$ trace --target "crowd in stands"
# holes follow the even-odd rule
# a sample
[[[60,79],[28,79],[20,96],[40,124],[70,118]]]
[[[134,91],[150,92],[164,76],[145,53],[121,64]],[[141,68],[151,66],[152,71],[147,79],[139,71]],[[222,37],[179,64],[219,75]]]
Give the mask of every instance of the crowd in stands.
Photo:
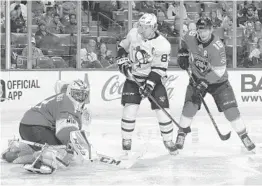
[[[81,16],[81,21],[82,25],[81,30],[82,34],[80,55],[82,68],[116,68],[115,60],[117,44],[126,33],[128,26],[128,1],[119,0],[97,1],[82,1],[81,8],[81,12],[77,12],[77,1],[68,1],[43,0],[39,1],[32,1],[32,24],[30,28],[33,32],[32,39],[33,68],[76,68],[77,42],[77,33],[78,29],[77,20],[77,16]],[[227,65],[232,68],[233,54],[233,1],[184,1],[182,4],[178,1],[157,1],[149,0],[147,1],[131,1],[133,13],[133,22],[134,28],[139,17],[145,13],[154,13],[158,18],[158,32],[168,38],[172,45],[172,56],[176,57],[179,40],[185,33],[192,30],[196,30],[196,21],[201,17],[209,17],[213,23],[214,33],[219,36],[226,46],[227,58]],[[262,2],[258,1],[237,1],[237,36],[237,67],[262,67]],[[27,23],[28,19],[27,14],[27,2],[17,0],[10,3],[11,44],[12,48],[11,55],[13,68],[26,68],[26,63],[28,54],[27,39],[27,34],[28,30]],[[5,13],[1,12],[1,33],[5,33]],[[0,50],[4,50],[3,43]],[[3,53],[1,56],[3,60]]]

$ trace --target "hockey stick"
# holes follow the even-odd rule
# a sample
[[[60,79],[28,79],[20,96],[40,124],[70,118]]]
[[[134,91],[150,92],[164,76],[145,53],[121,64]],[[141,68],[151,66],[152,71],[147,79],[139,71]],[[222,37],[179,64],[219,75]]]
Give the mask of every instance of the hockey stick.
[[[221,134],[220,130],[219,130],[217,125],[207,105],[202,95],[200,93],[199,96],[209,116],[216,130],[216,131],[218,134],[221,140],[224,141],[229,139],[231,135],[231,130],[229,133],[225,134],[226,135]],[[195,83],[196,83],[192,76],[191,75],[188,69],[186,70],[188,74],[190,79]]]
[[[39,143],[23,140],[18,140],[21,142],[32,146],[39,147],[42,149],[45,147],[50,146],[55,148],[66,149],[66,146],[64,145],[52,145],[44,144],[44,145]],[[66,168],[67,167],[69,166],[69,163],[64,162],[64,161],[57,157],[56,156],[56,160],[63,164]]]
[[[165,108],[164,108],[160,105],[159,104],[151,94],[147,97],[157,105],[159,109],[161,109],[172,122],[175,123],[175,124],[179,129],[183,128],[177,123],[179,122],[176,122],[174,118],[167,112]],[[129,70],[128,73],[129,77],[131,77],[139,87],[139,88],[143,88],[142,87],[141,83],[137,81],[137,80]]]
[[[97,161],[104,164],[111,165],[121,168],[125,168],[125,169],[129,168],[134,165],[139,158],[142,157],[145,152],[144,151],[140,153],[135,154],[132,158],[127,160],[123,159],[120,159],[101,154],[95,150],[93,146],[92,146],[95,151],[95,155],[94,160],[91,153],[92,152],[91,145],[88,141],[86,135],[84,131],[72,131],[70,134],[70,140],[74,149],[77,154],[77,155],[81,156],[84,160],[87,160],[92,162],[96,160]]]

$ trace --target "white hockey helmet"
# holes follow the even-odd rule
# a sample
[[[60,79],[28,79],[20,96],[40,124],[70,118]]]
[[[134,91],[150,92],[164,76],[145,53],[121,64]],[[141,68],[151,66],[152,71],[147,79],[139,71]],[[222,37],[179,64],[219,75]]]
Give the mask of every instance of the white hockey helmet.
[[[138,33],[145,39],[151,39],[149,38],[153,37],[154,33],[157,29],[157,18],[154,14],[146,13],[139,19],[137,29],[138,27]]]
[[[66,94],[69,98],[71,101],[81,103],[85,103],[89,102],[89,98],[90,88],[85,82],[79,79],[78,79],[69,84],[67,88]]]

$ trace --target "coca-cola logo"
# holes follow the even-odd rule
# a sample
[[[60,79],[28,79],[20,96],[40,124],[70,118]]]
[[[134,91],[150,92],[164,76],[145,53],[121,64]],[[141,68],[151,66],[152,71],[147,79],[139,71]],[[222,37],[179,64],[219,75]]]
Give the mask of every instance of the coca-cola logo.
[[[120,80],[120,75],[114,75],[107,80],[104,85],[101,94],[101,96],[104,101],[110,101],[114,100],[122,98],[121,97],[122,91],[124,83],[124,80]],[[165,85],[169,99],[172,98],[175,87],[174,87],[173,83],[178,77],[179,76],[171,75],[164,80],[163,84]]]

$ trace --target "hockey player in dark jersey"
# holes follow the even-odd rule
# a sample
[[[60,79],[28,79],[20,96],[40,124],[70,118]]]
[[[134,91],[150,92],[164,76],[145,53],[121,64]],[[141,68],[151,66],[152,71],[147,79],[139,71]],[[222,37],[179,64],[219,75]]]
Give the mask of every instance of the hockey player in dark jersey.
[[[57,91],[58,84],[56,87],[57,94],[54,95],[44,100],[33,107],[26,112],[21,120],[19,128],[19,132],[22,139],[30,142],[34,142],[42,144],[55,145],[67,145],[70,141],[70,132],[80,130],[82,129],[83,125],[87,126],[90,122],[90,114],[87,105],[89,102],[89,88],[88,83],[86,83],[81,80],[76,80],[68,84],[62,84]],[[66,149],[60,149],[52,148],[51,146],[40,151],[40,148],[34,146],[30,146],[16,140],[11,140],[8,149],[2,155],[2,159],[6,160],[9,162],[20,164],[26,164],[24,168],[30,171],[46,174],[47,173],[52,173],[58,166],[56,156],[65,161],[69,161],[73,156],[73,151],[69,151]],[[40,155],[39,161],[35,164],[34,160]]]
[[[186,93],[184,105],[180,121],[180,126],[184,129],[179,129],[177,134],[176,145],[179,150],[183,148],[186,135],[191,131],[190,127],[194,116],[195,116],[201,105],[200,94],[204,97],[208,93],[212,95],[218,108],[219,112],[223,112],[226,118],[231,124],[245,146],[250,151],[256,147],[249,137],[247,131],[240,114],[233,90],[229,81],[228,80],[228,74],[226,68],[226,60],[225,47],[221,40],[216,36],[212,34],[213,30],[211,21],[207,18],[201,18],[196,22],[197,31],[189,31],[184,37],[181,44],[181,47],[178,52],[178,64],[183,70],[187,70],[190,68],[192,72],[192,77],[194,81],[190,80]]]

